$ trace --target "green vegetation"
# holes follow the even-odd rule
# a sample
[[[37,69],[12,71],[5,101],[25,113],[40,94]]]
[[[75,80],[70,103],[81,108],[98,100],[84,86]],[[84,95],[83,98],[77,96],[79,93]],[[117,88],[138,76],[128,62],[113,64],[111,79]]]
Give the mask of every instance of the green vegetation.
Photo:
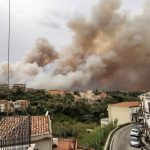
[[[82,146],[87,147],[93,148],[97,150],[102,150],[104,146],[108,136],[111,131],[115,128],[116,128],[117,124],[115,123],[111,123],[103,127],[99,127],[94,130],[93,132],[89,133],[85,133],[85,135],[81,138],[79,138],[79,141]]]
[[[21,99],[27,99],[31,102],[30,106],[27,110],[27,112],[31,115],[44,115],[48,110],[52,120],[52,124],[53,132],[54,137],[73,137],[77,138],[79,142],[82,146],[94,148],[97,150],[101,150],[110,131],[115,128],[115,124],[109,124],[109,125],[102,128],[100,126],[100,119],[103,118],[108,117],[107,109],[107,105],[109,104],[121,102],[125,101],[129,101],[138,100],[138,95],[142,94],[143,93],[139,91],[135,92],[113,91],[107,91],[108,96],[107,98],[98,100],[91,104],[85,99],[81,99],[75,100],[74,96],[72,94],[68,93],[67,93],[63,95],[56,95],[54,96],[45,94],[45,92],[38,90],[30,92],[26,92],[19,89],[16,91],[11,92],[10,96],[11,100],[16,101],[14,100]],[[7,100],[8,96],[8,95],[4,93],[3,92],[0,96]],[[87,129],[91,129],[95,131],[91,133],[86,132]],[[101,91],[96,90],[95,89],[94,94],[96,95],[102,92],[99,92]],[[79,96],[79,92],[75,90],[74,94]]]
[[[56,121],[58,122],[53,122],[53,134],[54,132],[53,136],[58,137],[66,137],[64,138],[71,137],[76,137],[74,138],[82,137],[86,131],[86,129],[93,129],[98,126],[97,124],[93,123],[88,123],[90,124],[80,122],[72,121],[73,122],[66,121],[60,122]]]

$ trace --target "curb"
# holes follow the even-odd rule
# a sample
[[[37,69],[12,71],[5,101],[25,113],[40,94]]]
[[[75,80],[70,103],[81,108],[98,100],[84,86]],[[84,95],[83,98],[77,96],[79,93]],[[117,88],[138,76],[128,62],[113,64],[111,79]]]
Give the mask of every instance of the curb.
[[[110,133],[105,144],[104,149],[105,150],[111,150],[112,148],[112,144],[115,133],[120,129],[128,125],[132,125],[132,123],[128,123],[121,125],[116,128],[110,132]]]

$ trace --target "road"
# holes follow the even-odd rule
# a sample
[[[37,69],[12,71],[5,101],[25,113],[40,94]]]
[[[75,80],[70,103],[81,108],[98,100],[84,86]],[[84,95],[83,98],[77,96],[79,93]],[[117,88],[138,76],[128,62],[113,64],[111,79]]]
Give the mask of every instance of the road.
[[[112,141],[112,150],[142,150],[139,148],[135,148],[130,146],[130,136],[129,134],[132,127],[133,129],[133,125],[129,125],[127,126],[122,128],[118,130],[114,136],[113,140]]]

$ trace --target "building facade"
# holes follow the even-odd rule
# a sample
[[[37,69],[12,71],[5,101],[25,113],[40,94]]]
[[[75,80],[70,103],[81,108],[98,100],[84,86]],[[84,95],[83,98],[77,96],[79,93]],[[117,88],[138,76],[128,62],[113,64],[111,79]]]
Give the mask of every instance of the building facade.
[[[55,95],[62,95],[66,93],[66,91],[60,90],[47,90],[46,93],[47,94],[54,96]]]
[[[17,109],[25,109],[29,107],[30,103],[30,101],[28,100],[16,100],[13,105],[14,105],[14,108]]]
[[[147,127],[150,128],[150,92],[146,92],[148,93],[145,93],[139,96],[141,100],[142,104],[143,105],[141,105],[144,118],[144,122]]]
[[[12,91],[16,91],[16,90],[20,89],[24,91],[25,91],[26,87],[26,84],[13,84],[11,88]]]
[[[4,100],[0,100],[0,112],[12,112],[13,110],[13,101]]]
[[[138,122],[138,113],[140,109],[140,102],[136,101],[131,101],[129,102],[124,102],[108,105],[108,112],[109,118],[109,122],[117,120],[117,124],[119,125],[132,122]]]
[[[31,132],[31,142],[35,144],[35,149],[42,150],[52,150],[53,140],[52,132],[51,121],[49,114],[48,116],[32,116],[31,119],[31,125],[32,123]]]
[[[145,136],[149,137],[148,138],[147,140],[144,140],[149,143],[150,141],[150,92],[146,92],[148,93],[145,93],[139,96],[139,97],[141,100],[141,116],[142,122],[144,126],[144,130]]]
[[[8,84],[0,84],[0,94],[4,94],[3,93],[7,94],[9,92],[9,88]]]

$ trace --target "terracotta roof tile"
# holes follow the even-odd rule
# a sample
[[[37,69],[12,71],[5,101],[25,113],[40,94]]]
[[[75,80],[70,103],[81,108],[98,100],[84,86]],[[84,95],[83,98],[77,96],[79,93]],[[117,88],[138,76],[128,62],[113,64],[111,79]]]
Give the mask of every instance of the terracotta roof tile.
[[[2,118],[2,120],[0,122],[0,137],[2,137],[8,135],[9,137],[9,135],[13,129],[17,127],[20,123],[24,121],[27,117],[23,116],[16,117],[15,115],[15,117],[11,116],[12,117],[6,117]]]
[[[31,116],[31,134],[32,136],[41,135],[49,134],[51,132],[50,130],[49,121],[50,121],[48,117],[49,116]],[[0,119],[0,137],[2,137],[10,133],[12,130],[13,129],[25,120],[28,116],[11,116],[9,117],[3,117],[1,121]]]
[[[32,134],[33,135],[40,135],[49,134],[50,133],[49,126],[49,120],[48,116],[32,116],[31,119],[32,117],[31,121],[32,119],[31,125],[32,123],[32,130],[31,128]]]

